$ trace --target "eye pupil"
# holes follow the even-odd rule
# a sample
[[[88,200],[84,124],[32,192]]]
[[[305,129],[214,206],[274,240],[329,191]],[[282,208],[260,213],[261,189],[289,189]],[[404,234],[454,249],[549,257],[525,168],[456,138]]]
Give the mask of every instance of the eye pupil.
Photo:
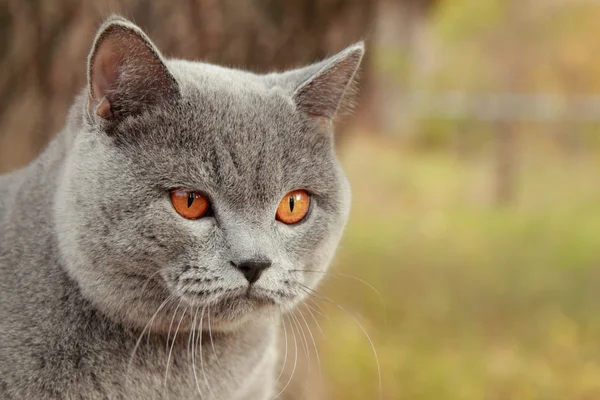
[[[197,219],[207,215],[211,208],[210,206],[210,202],[207,196],[199,192],[191,191],[180,189],[175,189],[170,192],[170,200],[176,212],[183,217],[187,219]]]
[[[310,194],[304,190],[296,190],[286,194],[286,195],[282,197],[278,206],[275,217],[279,221],[289,225],[296,224],[305,218],[310,208]]]

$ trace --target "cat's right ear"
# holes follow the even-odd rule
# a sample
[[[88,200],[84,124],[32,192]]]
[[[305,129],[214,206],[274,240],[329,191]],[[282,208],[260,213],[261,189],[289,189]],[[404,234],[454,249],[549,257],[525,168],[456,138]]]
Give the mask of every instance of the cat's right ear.
[[[267,74],[264,78],[268,85],[279,86],[290,91],[294,102],[300,111],[318,121],[325,127],[331,127],[331,123],[342,108],[351,100],[352,89],[355,78],[365,51],[364,42],[358,42],[335,55],[320,62],[301,68],[282,73]]]
[[[109,124],[117,123],[128,116],[139,114],[149,107],[175,99],[179,94],[178,83],[168,69],[159,52],[142,30],[132,23],[120,17],[110,17],[99,29],[88,58],[88,114],[93,121]]]

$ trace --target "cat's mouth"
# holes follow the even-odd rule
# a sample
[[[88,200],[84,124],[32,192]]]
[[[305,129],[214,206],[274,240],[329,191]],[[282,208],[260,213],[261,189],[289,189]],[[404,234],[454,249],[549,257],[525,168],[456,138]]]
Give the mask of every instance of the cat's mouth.
[[[222,310],[232,312],[239,310],[249,311],[261,308],[278,306],[279,299],[268,290],[249,285],[231,289],[224,289],[207,292],[184,293],[182,297],[186,301],[191,305],[205,307],[209,307],[214,310]]]
[[[231,306],[240,305],[259,307],[276,306],[278,301],[267,291],[250,285],[237,291],[222,297],[221,302]]]
[[[243,294],[235,296],[230,299],[234,301],[239,301],[249,303],[259,307],[264,306],[273,306],[277,305],[276,300],[270,296],[265,291],[249,286]]]
[[[210,313],[210,321],[212,325],[212,329],[221,330],[229,330],[250,319],[257,314],[271,313],[272,311],[279,310],[281,306],[278,298],[267,290],[259,288],[246,286],[233,289],[225,289],[213,292],[208,295],[200,295],[197,293],[183,293],[180,298],[193,309],[197,309],[204,310],[208,316]]]

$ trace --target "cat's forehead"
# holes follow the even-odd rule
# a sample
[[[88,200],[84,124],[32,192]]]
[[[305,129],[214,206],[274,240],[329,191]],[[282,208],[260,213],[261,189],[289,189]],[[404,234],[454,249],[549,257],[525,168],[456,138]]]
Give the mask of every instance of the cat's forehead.
[[[176,117],[181,124],[181,129],[191,129],[206,137],[206,130],[216,133],[222,138],[233,135],[236,140],[254,139],[250,142],[277,140],[279,135],[272,135],[276,130],[282,135],[299,128],[302,123],[296,112],[296,107],[289,93],[276,85],[268,85],[262,76],[243,71],[230,69],[207,64],[176,60],[170,62],[169,66],[179,83],[181,95]]]
[[[318,131],[310,118],[298,111],[289,94],[283,89],[263,82],[260,76],[239,71],[221,71],[216,67],[186,62],[177,62],[178,68],[171,67],[181,87],[181,98],[174,104],[136,120],[123,135],[138,133],[133,158],[134,164],[144,163],[143,170],[150,172],[149,176],[177,181],[186,186],[203,188],[210,187],[222,193],[230,186],[235,197],[240,191],[267,195],[299,186],[325,190],[334,160],[330,134]]]
[[[199,88],[209,91],[224,91],[252,89],[257,90],[265,87],[265,81],[262,75],[257,74],[247,71],[224,67],[206,63],[175,59],[166,61],[170,72],[174,75],[180,86],[183,91],[188,89]]]

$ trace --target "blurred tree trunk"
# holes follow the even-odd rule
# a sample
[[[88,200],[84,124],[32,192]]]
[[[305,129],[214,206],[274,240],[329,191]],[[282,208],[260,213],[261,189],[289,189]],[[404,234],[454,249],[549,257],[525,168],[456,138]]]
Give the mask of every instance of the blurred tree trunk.
[[[502,122],[495,123],[496,148],[495,181],[495,201],[497,206],[505,206],[514,201],[516,195],[518,175],[517,154],[517,140],[515,127],[512,123]]]
[[[199,60],[258,71],[277,70],[312,62],[330,55],[367,36],[375,15],[375,0],[187,0],[183,1],[157,0],[114,0],[93,2],[72,0],[0,0],[0,63],[3,72],[0,76],[0,173],[25,164],[41,151],[51,137],[62,127],[66,113],[75,95],[84,85],[86,56],[99,23],[110,14],[117,13],[131,19],[145,29],[166,56]]]
[[[497,28],[492,34],[491,45],[487,51],[499,57],[504,62],[495,64],[492,69],[496,78],[501,84],[502,89],[511,93],[518,93],[520,89],[525,86],[523,81],[527,70],[526,59],[522,57],[513,57],[515,43],[519,43],[520,38],[527,30],[527,20],[521,11],[521,4],[516,1],[507,2],[507,11],[512,17],[508,19],[510,25]],[[514,202],[517,196],[519,172],[518,155],[518,140],[515,122],[505,121],[498,121],[494,129],[496,138],[495,145],[496,150],[495,181],[495,196],[494,201],[497,206],[506,206]]]
[[[378,61],[382,66],[372,85],[368,85],[369,105],[373,108],[369,112],[372,118],[371,123],[376,126],[379,131],[396,134],[411,131],[405,126],[408,120],[406,115],[411,113],[399,93],[409,94],[418,89],[433,66],[433,58],[431,54],[430,31],[429,17],[439,0],[382,0],[378,3],[376,39],[381,57]]]

